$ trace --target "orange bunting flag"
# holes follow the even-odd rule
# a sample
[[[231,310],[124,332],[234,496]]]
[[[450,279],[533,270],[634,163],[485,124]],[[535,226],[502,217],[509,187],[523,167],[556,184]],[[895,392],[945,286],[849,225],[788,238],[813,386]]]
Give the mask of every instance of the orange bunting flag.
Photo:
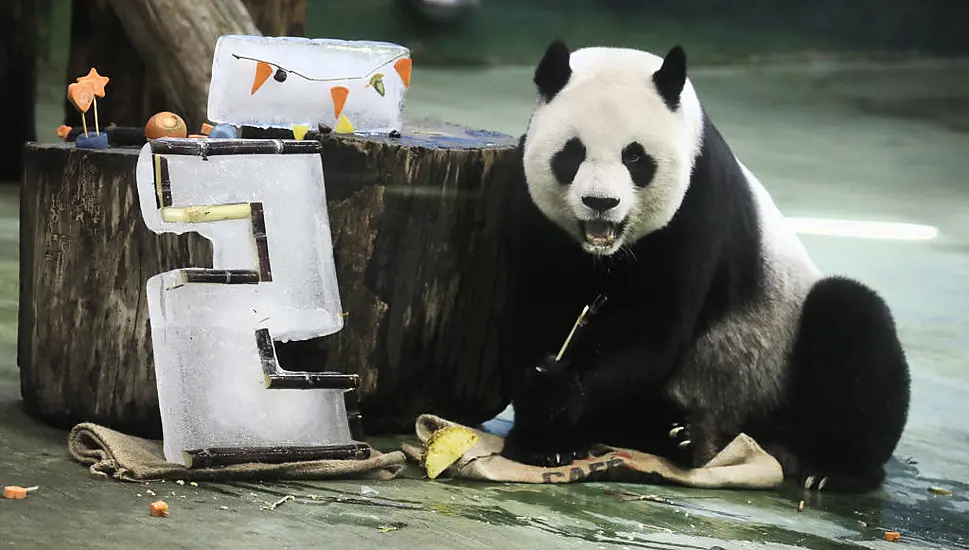
[[[394,67],[401,78],[406,88],[409,88],[411,76],[412,60],[409,58],[403,58],[395,62]]]
[[[341,86],[335,86],[330,89],[333,102],[335,118],[339,118],[345,105],[349,92],[348,88]]]
[[[272,67],[266,62],[259,61],[257,63],[255,75],[251,91],[252,96],[267,80],[273,73]]]

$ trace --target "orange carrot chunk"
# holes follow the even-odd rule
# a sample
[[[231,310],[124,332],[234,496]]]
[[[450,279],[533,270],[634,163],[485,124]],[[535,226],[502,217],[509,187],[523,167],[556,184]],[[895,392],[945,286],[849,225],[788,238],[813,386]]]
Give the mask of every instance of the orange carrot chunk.
[[[27,492],[26,488],[18,486],[7,486],[3,488],[3,497],[7,499],[14,499],[19,500],[27,498]]]
[[[896,542],[900,540],[901,536],[902,535],[898,532],[886,532],[884,536],[885,540],[891,542]]]
[[[150,512],[151,516],[158,517],[168,517],[169,514],[168,509],[168,505],[163,501],[157,501],[150,504]]]

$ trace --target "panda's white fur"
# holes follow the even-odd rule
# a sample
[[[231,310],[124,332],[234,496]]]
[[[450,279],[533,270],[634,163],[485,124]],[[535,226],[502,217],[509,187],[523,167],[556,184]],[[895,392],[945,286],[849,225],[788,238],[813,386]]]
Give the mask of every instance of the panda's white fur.
[[[603,324],[603,333],[585,336],[588,348],[574,352],[584,357],[586,371],[528,383],[515,400],[516,424],[504,453],[511,458],[537,455],[538,459],[556,461],[584,444],[565,432],[592,433],[581,417],[607,418],[636,385],[663,379],[661,387],[643,386],[694,421],[694,440],[702,429],[709,437],[697,455],[706,457],[728,441],[717,440],[748,428],[777,445],[779,454],[796,455],[785,471],[802,474],[811,468],[846,469],[840,486],[867,489],[882,476],[886,449],[893,449],[908,409],[908,370],[888,310],[872,291],[848,279],[825,279],[757,177],[731,153],[716,128],[708,126],[708,118],[684,69],[676,99],[653,78],[664,67],[664,57],[626,48],[587,47],[568,54],[553,43],[535,74],[540,96],[522,141],[522,169],[529,200],[542,216],[567,234],[594,264],[607,262],[605,267],[589,267],[533,220],[521,226],[530,228],[512,237],[513,244],[548,238],[548,245],[561,252],[542,250],[542,243],[518,245],[523,291],[515,299],[516,332],[533,331],[528,346],[520,339],[512,347],[518,354],[540,353],[536,345],[551,346],[569,308],[577,309],[584,298],[568,295],[575,292],[586,296],[597,289],[572,286],[603,285],[621,302],[590,324]],[[827,454],[830,444],[819,441],[799,452],[789,450],[801,444],[784,438],[792,429],[842,438],[844,426],[828,427],[789,410],[792,404],[824,402],[828,395],[814,395],[811,388],[860,398],[868,410],[855,421],[875,430],[870,440],[860,439],[857,465],[836,464]],[[636,330],[665,331],[661,318],[677,324],[669,338],[688,338],[689,343],[681,357],[664,367],[662,378],[648,378],[636,373],[654,361],[670,361],[670,356],[620,350],[612,359],[602,356],[603,346],[632,346],[636,349]],[[654,162],[649,185],[635,185],[633,171],[620,154],[635,141]],[[877,346],[856,366],[841,364],[859,350],[825,346],[846,346],[829,332],[868,323],[855,344]],[[553,170],[553,158],[576,138],[582,143],[582,158],[568,183]],[[583,222],[602,218],[623,228],[607,244],[583,234]],[[689,264],[671,268],[667,275],[657,275],[673,257],[636,257],[658,252],[676,255],[681,245],[698,269],[719,269],[720,275],[696,271]],[[727,252],[689,239],[722,239],[719,228],[734,232],[745,240]],[[667,301],[651,320],[651,301],[666,300],[670,291],[684,300],[682,313]],[[694,193],[692,214],[680,214],[692,184],[708,188]],[[609,199],[616,206],[598,211],[587,206],[588,198]],[[839,380],[846,368],[857,368],[860,374],[841,389]],[[889,394],[878,396],[872,376],[885,376]],[[710,222],[680,218],[683,216],[725,216]],[[805,346],[829,354],[822,363]],[[556,428],[563,410],[575,418]],[[852,414],[827,410],[833,419]],[[555,459],[540,458],[545,448]]]
[[[691,83],[687,81],[681,97],[684,106],[677,112],[671,112],[657,93],[650,77],[662,65],[663,59],[651,53],[629,49],[594,47],[577,50],[571,54],[572,77],[555,101],[548,104],[542,102],[534,111],[524,146],[524,167],[529,190],[535,202],[551,219],[561,223],[563,228],[581,238],[570,218],[588,219],[593,214],[581,201],[582,195],[609,196],[620,199],[620,205],[608,213],[609,220],[616,222],[628,216],[630,224],[625,240],[632,241],[666,225],[673,216],[688,186],[693,160],[698,153],[703,129],[702,112]],[[565,141],[577,134],[589,148],[588,161],[583,164],[566,196],[562,196],[549,165],[552,155],[562,148]],[[659,163],[652,185],[639,191],[635,188],[618,155],[624,144],[637,139]],[[612,254],[621,247],[622,241],[618,241],[601,253]]]
[[[704,131],[703,108],[688,76],[680,96],[681,106],[676,112],[669,111],[650,77],[663,65],[663,58],[652,53],[628,48],[590,47],[576,50],[570,56],[572,77],[553,102],[547,104],[541,97],[533,113],[524,142],[524,170],[529,191],[535,203],[549,218],[581,240],[574,219],[588,219],[594,213],[580,201],[583,195],[616,197],[621,203],[608,213],[608,219],[617,222],[626,217],[630,220],[625,240],[630,243],[666,225],[676,212],[687,190]],[[788,273],[781,276],[795,276],[809,285],[820,273],[798,238],[758,179],[741,163],[757,201],[763,233],[771,239],[764,254],[779,258],[801,274]],[[587,158],[565,196],[550,169],[551,157],[573,136],[579,136],[589,149]],[[641,190],[636,189],[618,154],[624,144],[638,140],[659,163],[652,184]],[[609,255],[621,248],[621,241],[611,247],[593,252]]]

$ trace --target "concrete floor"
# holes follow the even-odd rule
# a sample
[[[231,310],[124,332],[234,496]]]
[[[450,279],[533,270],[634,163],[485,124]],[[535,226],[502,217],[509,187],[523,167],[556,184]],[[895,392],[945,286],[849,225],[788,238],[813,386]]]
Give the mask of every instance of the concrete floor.
[[[903,67],[827,66],[697,70],[692,77],[711,115],[745,163],[758,174],[788,216],[919,223],[939,229],[936,239],[919,241],[804,235],[805,243],[823,269],[852,275],[876,287],[893,306],[914,373],[913,411],[883,492],[862,497],[825,496],[808,500],[804,513],[794,509],[802,493],[793,487],[774,493],[706,491],[624,485],[529,486],[423,481],[415,468],[391,483],[369,483],[390,506],[295,501],[268,512],[259,507],[283,494],[360,494],[362,483],[349,481],[305,484],[203,484],[199,488],[157,483],[149,487],[95,478],[66,456],[65,433],[36,424],[21,412],[15,359],[17,284],[17,196],[7,189],[0,196],[0,484],[40,485],[27,501],[0,501],[0,546],[63,548],[114,548],[148,544],[173,547],[246,548],[323,546],[409,548],[706,548],[716,543],[725,547],[886,548],[893,544],[881,540],[885,529],[902,532],[901,547],[969,549],[969,371],[966,367],[969,294],[964,286],[969,270],[969,187],[964,158],[969,151],[969,65],[929,64]],[[529,69],[508,68],[468,71],[416,69],[407,116],[436,118],[514,133],[522,131],[532,102]],[[666,495],[695,509],[641,501],[621,502],[603,493],[606,487]],[[149,488],[172,503],[172,516],[165,520],[148,517]],[[936,496],[927,491],[931,485],[951,489],[952,496]],[[384,533],[379,527],[396,524],[400,529]],[[56,111],[46,115],[57,126]]]

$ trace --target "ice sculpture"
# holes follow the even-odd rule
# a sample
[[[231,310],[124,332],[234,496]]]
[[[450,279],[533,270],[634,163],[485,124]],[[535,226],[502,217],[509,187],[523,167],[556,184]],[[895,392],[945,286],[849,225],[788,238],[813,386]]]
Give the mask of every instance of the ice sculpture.
[[[197,232],[213,242],[213,267],[178,269],[151,276],[146,284],[166,461],[188,465],[202,454],[279,454],[280,447],[305,456],[351,456],[368,448],[352,439],[343,392],[356,386],[356,374],[288,372],[279,368],[272,340],[300,340],[333,334],[344,326],[335,272],[319,142],[314,140],[179,139],[164,138],[151,141],[141,149],[136,171],[138,195],[145,224],[155,233]]]
[[[339,132],[384,133],[401,129],[405,93],[410,84],[411,62],[409,50],[402,46],[384,42],[233,35],[224,35],[218,40],[214,55],[206,116],[212,121],[237,125],[290,128],[294,125],[306,125],[313,129],[322,123]]]

